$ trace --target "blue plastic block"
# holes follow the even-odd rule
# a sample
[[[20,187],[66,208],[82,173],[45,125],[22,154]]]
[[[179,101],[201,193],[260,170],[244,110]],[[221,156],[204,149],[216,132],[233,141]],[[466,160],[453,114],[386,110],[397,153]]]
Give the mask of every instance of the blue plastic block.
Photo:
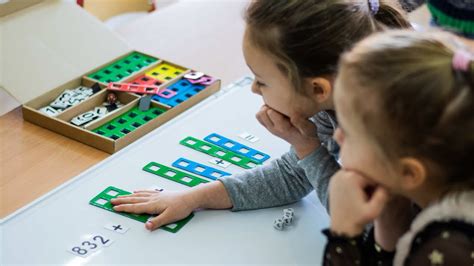
[[[222,148],[229,150],[246,157],[261,163],[262,163],[271,157],[264,153],[249,147],[220,135],[215,133],[213,133],[204,138],[205,142],[206,141],[216,145]]]
[[[201,176],[214,180],[223,176],[230,176],[231,174],[214,168],[212,167],[201,164],[184,158],[179,158],[179,159],[175,161],[172,165],[172,166]]]
[[[167,105],[171,107],[174,107],[179,104],[187,100],[191,97],[203,90],[206,87],[203,85],[190,83],[189,81],[183,78],[175,83],[167,87],[168,89],[173,91],[177,93],[177,95],[169,99],[163,98],[157,95],[153,96],[153,100],[154,100]]]

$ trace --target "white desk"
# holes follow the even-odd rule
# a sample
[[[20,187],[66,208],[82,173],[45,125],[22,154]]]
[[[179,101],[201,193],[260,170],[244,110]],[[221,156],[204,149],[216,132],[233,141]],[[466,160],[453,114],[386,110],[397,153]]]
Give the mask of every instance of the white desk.
[[[319,230],[328,226],[328,217],[322,206],[318,204],[314,192],[303,200],[290,206],[295,209],[296,219],[291,227],[284,231],[277,231],[272,226],[274,220],[282,215],[282,207],[251,211],[231,212],[227,210],[198,212],[192,220],[176,234],[160,230],[149,232],[144,228],[144,224],[90,205],[89,200],[110,185],[130,191],[157,185],[168,190],[183,190],[187,187],[140,170],[149,162],[154,161],[167,165],[182,156],[206,164],[211,157],[178,144],[180,140],[187,136],[202,138],[211,133],[215,132],[244,143],[237,135],[245,130],[258,136],[261,140],[247,145],[267,153],[275,158],[289,149],[288,144],[270,135],[255,119],[254,115],[262,103],[260,97],[252,95],[248,86],[237,87],[210,98],[165,126],[154,131],[146,136],[23,209],[6,218],[3,223],[2,251],[0,265],[27,263],[73,265],[85,263],[92,264],[195,264],[200,263],[207,264],[311,264],[316,265],[320,263],[325,241]],[[66,249],[78,243],[86,234],[99,233],[114,240],[113,244],[85,258],[81,258],[68,253]],[[123,235],[104,229],[104,225],[111,222],[123,224],[131,228]],[[234,165],[224,170],[235,173],[243,170]]]

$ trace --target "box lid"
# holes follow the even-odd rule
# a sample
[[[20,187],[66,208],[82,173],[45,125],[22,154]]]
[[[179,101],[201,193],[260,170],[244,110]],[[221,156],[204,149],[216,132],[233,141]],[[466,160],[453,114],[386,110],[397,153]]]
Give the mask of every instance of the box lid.
[[[22,9],[40,2],[44,0],[38,0],[18,1],[4,0],[0,0],[0,17],[2,17]]]
[[[86,12],[72,1],[60,0],[49,0],[0,18],[0,85],[20,102],[24,103],[56,87],[82,75],[89,71],[126,53],[132,51],[125,42],[98,20]]]

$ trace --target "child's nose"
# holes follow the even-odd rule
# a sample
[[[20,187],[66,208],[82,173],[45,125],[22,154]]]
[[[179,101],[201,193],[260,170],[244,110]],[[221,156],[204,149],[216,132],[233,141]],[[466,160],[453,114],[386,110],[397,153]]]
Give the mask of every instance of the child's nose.
[[[261,95],[262,95],[260,90],[259,86],[257,86],[255,82],[254,82],[251,87],[251,91],[256,94]]]

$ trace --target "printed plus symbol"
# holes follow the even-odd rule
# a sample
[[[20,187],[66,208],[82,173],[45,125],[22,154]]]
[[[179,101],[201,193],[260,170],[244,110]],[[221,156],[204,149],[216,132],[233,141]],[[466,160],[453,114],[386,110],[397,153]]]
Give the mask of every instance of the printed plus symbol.
[[[124,229],[120,226],[122,225],[117,225],[115,226],[114,224],[113,228],[115,231],[117,230],[121,230]]]
[[[220,160],[217,160],[215,161],[217,165],[224,164],[224,162],[221,158]]]
[[[129,229],[128,227],[119,224],[113,223],[109,223],[103,227],[105,227],[107,229],[114,232],[122,234],[126,233]]]

